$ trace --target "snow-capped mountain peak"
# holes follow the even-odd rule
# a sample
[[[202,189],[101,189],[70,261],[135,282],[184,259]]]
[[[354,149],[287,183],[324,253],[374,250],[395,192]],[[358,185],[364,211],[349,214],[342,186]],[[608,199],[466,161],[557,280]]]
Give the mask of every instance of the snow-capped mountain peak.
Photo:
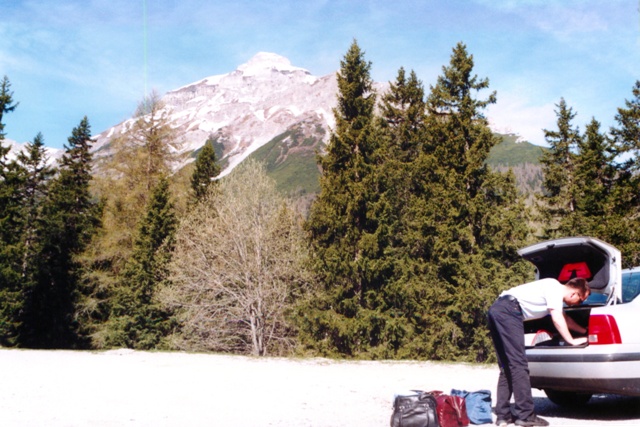
[[[268,76],[273,72],[301,72],[307,74],[311,74],[306,70],[299,67],[292,66],[290,60],[274,53],[264,52],[259,52],[248,61],[237,68],[245,77],[254,76]]]
[[[211,76],[169,92],[162,99],[169,113],[170,124],[178,132],[181,142],[177,150],[184,160],[175,165],[176,170],[194,159],[189,154],[203,146],[209,138],[223,146],[223,158],[228,165],[221,175],[227,173],[254,151],[296,124],[313,120],[325,128],[332,126],[334,121],[332,110],[336,104],[337,82],[334,74],[321,77],[314,76],[307,70],[292,65],[288,59],[274,53],[260,52],[233,71],[226,74]],[[94,147],[100,156],[109,154],[108,141],[131,128],[129,120],[103,132],[96,137],[97,141]]]

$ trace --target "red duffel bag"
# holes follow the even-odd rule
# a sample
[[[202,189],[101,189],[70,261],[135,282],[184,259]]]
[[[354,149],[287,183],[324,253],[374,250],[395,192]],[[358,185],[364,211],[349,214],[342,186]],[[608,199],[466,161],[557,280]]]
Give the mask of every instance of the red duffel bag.
[[[438,420],[441,427],[464,427],[469,425],[470,421],[467,414],[465,400],[459,396],[453,396],[445,394],[441,391],[431,391],[430,393],[434,395],[437,404],[436,411]]]

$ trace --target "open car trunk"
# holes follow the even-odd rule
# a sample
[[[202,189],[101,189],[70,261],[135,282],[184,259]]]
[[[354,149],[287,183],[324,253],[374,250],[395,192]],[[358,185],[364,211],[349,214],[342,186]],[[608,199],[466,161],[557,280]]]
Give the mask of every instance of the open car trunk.
[[[584,277],[588,281],[591,291],[591,296],[580,306],[564,308],[565,313],[582,326],[588,327],[591,307],[618,303],[621,299],[621,256],[618,249],[600,240],[589,237],[569,237],[544,242],[526,247],[518,251],[519,255],[534,264],[536,268],[536,279],[551,278],[558,279],[561,283],[565,283],[574,277]],[[550,316],[543,318],[525,322],[525,343],[526,347],[559,346],[564,345],[551,320]]]
[[[529,348],[534,347],[556,347],[566,345],[563,339],[557,331],[549,315],[543,318],[524,322],[525,338],[525,347]],[[576,307],[565,308],[563,311],[581,326],[588,328],[591,306],[580,306]],[[585,347],[589,344],[586,343],[578,346],[569,346],[575,348]]]

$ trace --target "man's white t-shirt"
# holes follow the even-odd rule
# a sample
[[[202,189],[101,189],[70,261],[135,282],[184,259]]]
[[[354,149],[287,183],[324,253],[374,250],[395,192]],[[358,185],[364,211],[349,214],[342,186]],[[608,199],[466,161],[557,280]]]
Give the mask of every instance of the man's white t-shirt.
[[[520,285],[505,291],[500,295],[511,295],[517,299],[522,309],[524,320],[528,320],[542,318],[550,313],[550,309],[563,310],[563,297],[564,285],[555,279],[551,278],[546,278]]]

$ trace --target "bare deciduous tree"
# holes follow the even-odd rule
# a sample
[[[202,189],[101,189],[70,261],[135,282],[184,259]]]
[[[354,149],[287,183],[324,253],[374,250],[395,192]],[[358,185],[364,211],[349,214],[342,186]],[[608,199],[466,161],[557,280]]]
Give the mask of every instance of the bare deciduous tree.
[[[286,319],[286,311],[304,291],[310,280],[304,265],[306,251],[300,218],[284,198],[276,191],[274,182],[267,176],[261,164],[247,160],[219,183],[201,203],[197,204],[181,224],[176,236],[176,247],[170,267],[170,286],[164,290],[161,299],[179,313],[181,329],[173,341],[178,348],[193,350],[204,350],[265,355],[269,353],[285,353],[292,343],[292,330]]]

